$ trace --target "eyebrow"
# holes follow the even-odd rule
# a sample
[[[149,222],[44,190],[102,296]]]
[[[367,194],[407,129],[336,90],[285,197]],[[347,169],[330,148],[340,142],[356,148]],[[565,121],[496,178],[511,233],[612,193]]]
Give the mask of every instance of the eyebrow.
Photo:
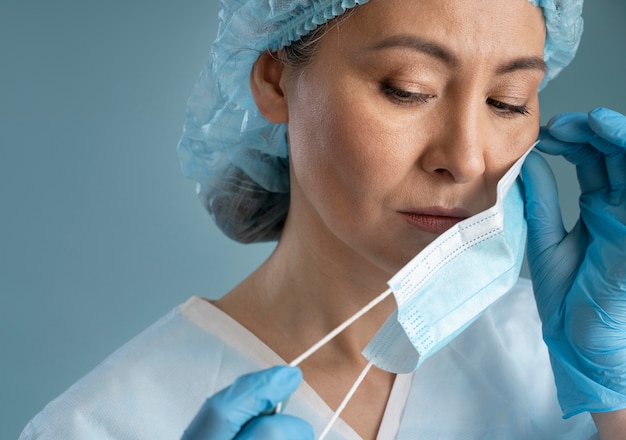
[[[385,39],[375,44],[369,49],[378,50],[392,48],[408,48],[420,52],[438,59],[451,67],[457,67],[460,63],[459,59],[446,48],[438,43],[420,38],[414,35],[400,34]],[[543,58],[535,56],[514,59],[503,64],[496,69],[496,73],[500,75],[509,73],[520,70],[538,70],[545,74],[547,66]]]
[[[440,44],[420,38],[416,36],[405,34],[400,34],[385,39],[377,43],[370,48],[373,50],[379,50],[391,48],[406,48],[414,50],[436,58],[453,67],[457,66],[459,64],[459,60],[448,50]]]
[[[504,74],[513,72],[519,70],[539,70],[544,74],[547,70],[547,65],[543,58],[533,56],[529,57],[524,57],[513,60],[501,66],[496,70],[497,74]]]

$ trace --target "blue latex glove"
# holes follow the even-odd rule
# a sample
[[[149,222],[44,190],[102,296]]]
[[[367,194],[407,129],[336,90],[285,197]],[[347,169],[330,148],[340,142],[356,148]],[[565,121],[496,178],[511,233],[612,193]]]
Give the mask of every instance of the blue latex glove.
[[[314,440],[314,434],[311,426],[303,420],[296,417],[283,414],[268,415],[278,403],[286,399],[295,391],[302,380],[302,372],[296,367],[279,366],[239,377],[233,384],[207,399],[183,435],[181,440],[228,440],[265,439],[288,440]]]
[[[626,408],[626,116],[606,109],[596,109],[588,114],[570,113],[555,116],[541,132],[538,149],[549,154],[562,155],[576,166],[581,192],[579,221],[569,233],[563,227],[554,178],[547,163],[536,153],[529,155],[522,171],[525,189],[528,226],[528,259],[539,312],[543,325],[544,338],[549,349],[561,406],[566,418],[584,411],[601,412]]]

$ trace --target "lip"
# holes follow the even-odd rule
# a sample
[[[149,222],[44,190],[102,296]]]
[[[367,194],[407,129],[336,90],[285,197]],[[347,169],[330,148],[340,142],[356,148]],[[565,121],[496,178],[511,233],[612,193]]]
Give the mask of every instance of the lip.
[[[400,213],[409,224],[425,232],[440,235],[458,223],[471,216],[468,211],[458,208],[429,207],[431,208],[415,209],[400,211]]]

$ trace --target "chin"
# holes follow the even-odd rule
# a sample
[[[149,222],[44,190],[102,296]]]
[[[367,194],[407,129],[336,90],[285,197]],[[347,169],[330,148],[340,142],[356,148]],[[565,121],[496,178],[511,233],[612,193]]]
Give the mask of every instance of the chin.
[[[427,244],[421,246],[415,247],[410,250],[404,252],[400,255],[389,256],[381,266],[388,276],[389,279],[398,272],[407,264],[417,255],[424,249],[426,248]]]

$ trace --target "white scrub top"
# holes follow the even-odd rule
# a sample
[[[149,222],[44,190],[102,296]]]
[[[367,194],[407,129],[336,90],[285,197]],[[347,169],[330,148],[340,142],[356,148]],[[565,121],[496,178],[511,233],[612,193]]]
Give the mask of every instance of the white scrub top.
[[[540,325],[529,280],[520,280],[516,286],[492,306],[457,338],[422,364],[415,373],[396,377],[379,433],[378,439],[499,440],[527,439],[540,440],[586,440],[599,438],[591,417],[587,412],[563,421],[556,397],[556,392],[546,347],[542,341]],[[206,398],[233,382],[239,375],[286,362],[246,329],[206,300],[193,297],[116,351],[90,373],[45,407],[25,428],[19,439],[134,439],[169,440],[179,438]],[[318,436],[333,412],[308,384],[303,383],[290,400],[284,412],[301,417],[311,423]],[[349,440],[361,438],[340,419],[327,439]]]

